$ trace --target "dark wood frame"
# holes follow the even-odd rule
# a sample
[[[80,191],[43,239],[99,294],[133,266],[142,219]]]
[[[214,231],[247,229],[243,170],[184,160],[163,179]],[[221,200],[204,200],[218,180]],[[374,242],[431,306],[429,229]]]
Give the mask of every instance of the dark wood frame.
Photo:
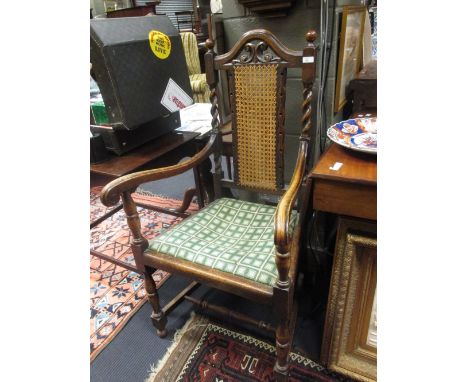
[[[335,99],[335,105],[334,109],[335,113],[341,110],[347,102],[346,95],[346,89],[342,99],[340,96],[341,83],[344,81],[343,74],[344,57],[346,44],[346,29],[348,17],[349,14],[358,13],[362,13],[361,18],[361,23],[358,41],[357,56],[357,60],[358,60],[355,73],[353,78],[350,78],[350,81],[354,79],[361,69],[362,57],[362,39],[364,28],[364,22],[366,15],[366,6],[345,6],[343,9],[341,26],[340,37],[340,41],[338,63],[338,67],[336,76]]]
[[[298,267],[299,241],[303,215],[292,234],[289,229],[291,214],[303,182],[309,148],[312,107],[312,88],[315,77],[316,33],[310,30],[306,35],[307,46],[301,51],[292,51],[279,42],[271,32],[261,29],[246,32],[228,53],[218,56],[213,52],[214,42],[208,38],[206,45],[207,51],[205,55],[206,76],[210,91],[212,130],[209,140],[205,147],[188,161],[172,166],[129,174],[113,181],[104,187],[101,194],[101,202],[107,206],[116,205],[122,198],[123,206],[132,235],[132,249],[137,267],[145,276],[145,287],[148,298],[153,308],[152,319],[158,335],[162,337],[166,335],[167,309],[161,307],[155,283],[151,276],[155,269],[161,269],[193,279],[197,282],[271,306],[276,318],[276,340],[277,358],[274,369],[276,381],[288,381],[288,358],[292,340],[295,321],[295,312],[293,298]],[[276,190],[275,194],[282,195],[275,214],[275,229],[274,238],[278,276],[274,286],[257,283],[238,276],[219,271],[187,261],[162,254],[148,251],[148,241],[141,233],[140,220],[131,193],[142,183],[168,178],[182,173],[200,164],[213,152],[215,161],[214,186],[215,198],[222,198],[224,187],[239,187],[235,183],[224,180],[221,168],[222,138],[218,108],[217,83],[219,70],[231,70],[236,65],[247,65],[268,63],[273,59],[285,68],[301,67],[303,84],[302,129],[296,166],[288,188]],[[252,41],[260,41],[268,47],[270,52],[254,60],[244,59],[243,55]],[[246,322],[250,320],[237,314],[236,319]],[[284,104],[281,113],[284,117]],[[258,53],[255,47],[254,56]]]
[[[264,17],[275,17],[286,16],[290,8],[294,6],[295,1],[293,0],[286,1],[282,0],[238,0],[238,2],[251,11],[260,14]]]

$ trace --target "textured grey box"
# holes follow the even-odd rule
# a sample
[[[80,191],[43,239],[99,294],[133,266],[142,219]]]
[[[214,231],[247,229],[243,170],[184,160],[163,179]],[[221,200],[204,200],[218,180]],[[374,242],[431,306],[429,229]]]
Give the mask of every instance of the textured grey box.
[[[103,97],[111,127],[118,129],[136,129],[143,124],[148,123],[160,117],[169,115],[169,111],[160,103],[170,77],[192,98],[192,95],[182,43],[180,35],[167,16],[149,16],[91,20],[91,58],[92,68]],[[154,31],[158,32],[157,36],[163,36],[167,45],[162,47],[162,54],[158,51],[159,47],[153,44],[153,50],[150,43],[150,36],[155,36]],[[159,38],[151,41],[161,42]]]

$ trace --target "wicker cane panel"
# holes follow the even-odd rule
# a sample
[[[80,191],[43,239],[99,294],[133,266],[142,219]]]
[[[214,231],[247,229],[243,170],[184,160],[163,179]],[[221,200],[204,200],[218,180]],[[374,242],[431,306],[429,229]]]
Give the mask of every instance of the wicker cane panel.
[[[234,131],[234,136],[236,143],[236,181],[240,186],[251,187],[272,191],[278,189],[277,168],[277,77],[278,64],[269,64],[267,65],[251,65],[235,66],[234,71],[235,101],[235,115],[236,125]]]

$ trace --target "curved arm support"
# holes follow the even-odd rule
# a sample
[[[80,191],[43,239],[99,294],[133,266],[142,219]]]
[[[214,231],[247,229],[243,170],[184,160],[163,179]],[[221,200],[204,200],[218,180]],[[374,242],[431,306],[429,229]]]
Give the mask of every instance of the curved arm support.
[[[307,46],[303,49],[303,57],[314,58],[303,63],[302,78],[303,86],[302,121],[302,129],[298,157],[292,179],[288,189],[283,196],[278,205],[275,216],[275,229],[274,240],[277,252],[276,257],[276,261],[279,276],[277,281],[278,287],[285,288],[289,284],[288,277],[290,257],[289,254],[290,246],[289,227],[290,217],[304,174],[306,163],[310,131],[312,127],[312,123],[311,119],[312,113],[312,89],[315,76],[315,46],[313,43],[317,36],[315,31],[311,30],[306,33]]]
[[[299,191],[305,171],[306,157],[308,146],[308,141],[301,141],[300,143],[298,157],[291,182],[287,190],[279,202],[275,215],[275,228],[274,241],[278,252],[282,254],[288,253],[290,244],[289,239],[289,225],[291,213]]]
[[[172,166],[137,172],[126,175],[114,180],[106,185],[103,189],[100,196],[102,203],[106,206],[111,206],[117,204],[122,193],[126,191],[133,191],[141,184],[162,179],[167,178],[181,174],[196,166],[206,159],[212,151],[216,138],[216,134],[212,134],[208,142],[203,149],[187,161]]]

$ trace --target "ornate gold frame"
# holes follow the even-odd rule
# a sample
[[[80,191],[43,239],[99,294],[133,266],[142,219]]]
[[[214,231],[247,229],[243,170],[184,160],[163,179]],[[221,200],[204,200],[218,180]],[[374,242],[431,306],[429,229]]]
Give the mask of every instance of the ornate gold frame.
[[[342,80],[344,81],[344,74],[343,70],[345,51],[348,42],[346,39],[346,29],[348,22],[348,15],[355,13],[362,13],[360,23],[360,28],[358,40],[358,47],[355,53],[357,61],[356,72],[355,70],[354,77],[359,73],[362,60],[362,38],[364,30],[364,24],[366,13],[366,6],[344,6],[343,10],[340,34],[339,59],[336,80],[334,110],[337,113],[346,103],[346,94],[340,94]],[[355,78],[349,78],[348,84],[351,79]]]
[[[376,225],[365,221],[340,218],[330,290],[321,354],[321,361],[330,369],[360,381],[376,381],[377,375],[377,348],[369,344],[368,335],[371,323],[377,276],[377,252]]]

